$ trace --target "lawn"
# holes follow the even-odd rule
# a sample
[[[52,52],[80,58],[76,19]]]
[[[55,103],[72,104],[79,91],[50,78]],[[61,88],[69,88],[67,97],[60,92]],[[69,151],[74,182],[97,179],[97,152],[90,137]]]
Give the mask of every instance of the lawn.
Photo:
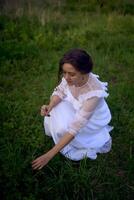
[[[134,97],[134,56],[133,52],[134,40],[134,18],[132,13],[133,7],[126,4],[118,9],[111,4],[106,6],[91,3],[85,0],[84,3],[72,1],[65,1],[51,5],[49,3],[37,14],[30,14],[28,13],[18,16],[13,13],[5,13],[1,12],[0,19],[0,114],[1,118],[0,143],[0,197],[4,200],[108,200],[129,200],[134,198],[134,159],[133,155],[134,141],[134,111],[133,107]],[[33,171],[31,167],[31,161],[38,156],[47,151],[54,145],[52,140],[44,134],[43,119],[40,115],[40,107],[49,102],[49,98],[57,82],[58,63],[60,58],[68,49],[77,47],[87,50],[91,55],[94,61],[94,73],[99,74],[100,80],[109,82],[109,96],[106,100],[110,108],[112,115],[112,120],[110,124],[115,127],[111,134],[113,142],[112,149],[108,154],[100,154],[96,160],[85,159],[81,161],[79,165],[65,158],[58,154],[52,159],[46,167],[39,171]]]

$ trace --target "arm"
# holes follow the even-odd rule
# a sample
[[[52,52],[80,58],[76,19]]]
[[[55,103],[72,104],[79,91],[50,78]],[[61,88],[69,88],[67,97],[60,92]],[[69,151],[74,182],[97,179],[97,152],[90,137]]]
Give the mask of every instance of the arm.
[[[48,105],[43,105],[41,108],[41,116],[50,116],[49,113],[52,109],[54,107],[63,100],[59,97],[60,96],[55,95],[53,96],[52,96],[50,101]]]
[[[56,106],[56,105],[62,101],[62,100],[59,96],[55,95],[53,95],[50,100],[49,105],[48,105],[51,110],[52,110],[52,108]]]
[[[39,170],[45,166],[57,153],[69,143],[70,143],[70,141],[75,137],[72,134],[68,133],[66,133],[55,146],[46,153],[36,159],[32,162],[32,167],[35,171],[35,169],[39,169]]]
[[[82,108],[81,106],[80,110],[77,111],[73,120],[69,126],[68,131],[69,132],[73,135],[75,136],[82,127],[84,127],[91,117],[100,101],[100,98],[96,97],[93,97],[89,99],[84,102]]]
[[[52,94],[51,98],[50,99],[49,105],[43,105],[41,108],[41,115],[44,116],[49,115],[49,113],[52,109],[54,107],[59,103],[61,102],[65,95],[64,91],[65,89],[65,84],[63,79],[62,82],[55,88],[53,93]]]
[[[86,101],[84,104],[82,109],[76,113],[76,116],[72,123],[70,125],[69,130],[61,139],[55,146],[46,153],[36,159],[32,162],[32,165],[33,169],[40,169],[46,165],[54,156],[72,140],[75,136],[75,135],[81,127],[83,127],[88,120],[91,116],[93,112],[98,104],[100,99],[96,97],[95,97],[91,99]]]
[[[63,100],[58,96],[57,95],[53,95],[50,100],[49,105],[49,107],[53,108],[54,107]]]

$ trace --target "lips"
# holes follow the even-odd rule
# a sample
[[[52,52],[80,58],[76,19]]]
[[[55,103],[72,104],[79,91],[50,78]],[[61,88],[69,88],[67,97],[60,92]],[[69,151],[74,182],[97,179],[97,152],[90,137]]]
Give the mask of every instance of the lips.
[[[68,85],[69,84],[73,83],[71,81],[67,81]]]

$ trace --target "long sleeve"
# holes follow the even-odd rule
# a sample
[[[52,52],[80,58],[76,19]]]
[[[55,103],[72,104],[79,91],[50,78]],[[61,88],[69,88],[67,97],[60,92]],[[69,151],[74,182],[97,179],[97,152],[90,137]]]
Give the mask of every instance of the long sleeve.
[[[51,96],[56,95],[60,97],[62,100],[65,96],[65,91],[64,93],[65,89],[65,83],[63,78],[61,82],[56,88],[55,88]]]
[[[101,99],[97,97],[93,97],[90,99],[86,100],[81,108],[81,109],[76,112],[75,117],[73,121],[69,126],[69,130],[68,128],[69,133],[74,134],[72,135],[76,135],[79,130],[87,123],[89,119],[92,115],[100,100]]]

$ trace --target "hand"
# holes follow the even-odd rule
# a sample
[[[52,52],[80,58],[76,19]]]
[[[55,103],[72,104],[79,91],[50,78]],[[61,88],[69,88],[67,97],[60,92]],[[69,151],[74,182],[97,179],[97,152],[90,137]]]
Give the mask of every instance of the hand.
[[[50,106],[48,105],[43,105],[41,108],[41,116],[50,116],[49,113],[51,110]]]
[[[46,164],[47,166],[47,164],[51,159],[51,155],[50,157],[48,153],[47,153],[45,154],[44,154],[41,156],[37,158],[33,161],[32,162],[32,166],[33,170],[38,170],[42,169]]]

